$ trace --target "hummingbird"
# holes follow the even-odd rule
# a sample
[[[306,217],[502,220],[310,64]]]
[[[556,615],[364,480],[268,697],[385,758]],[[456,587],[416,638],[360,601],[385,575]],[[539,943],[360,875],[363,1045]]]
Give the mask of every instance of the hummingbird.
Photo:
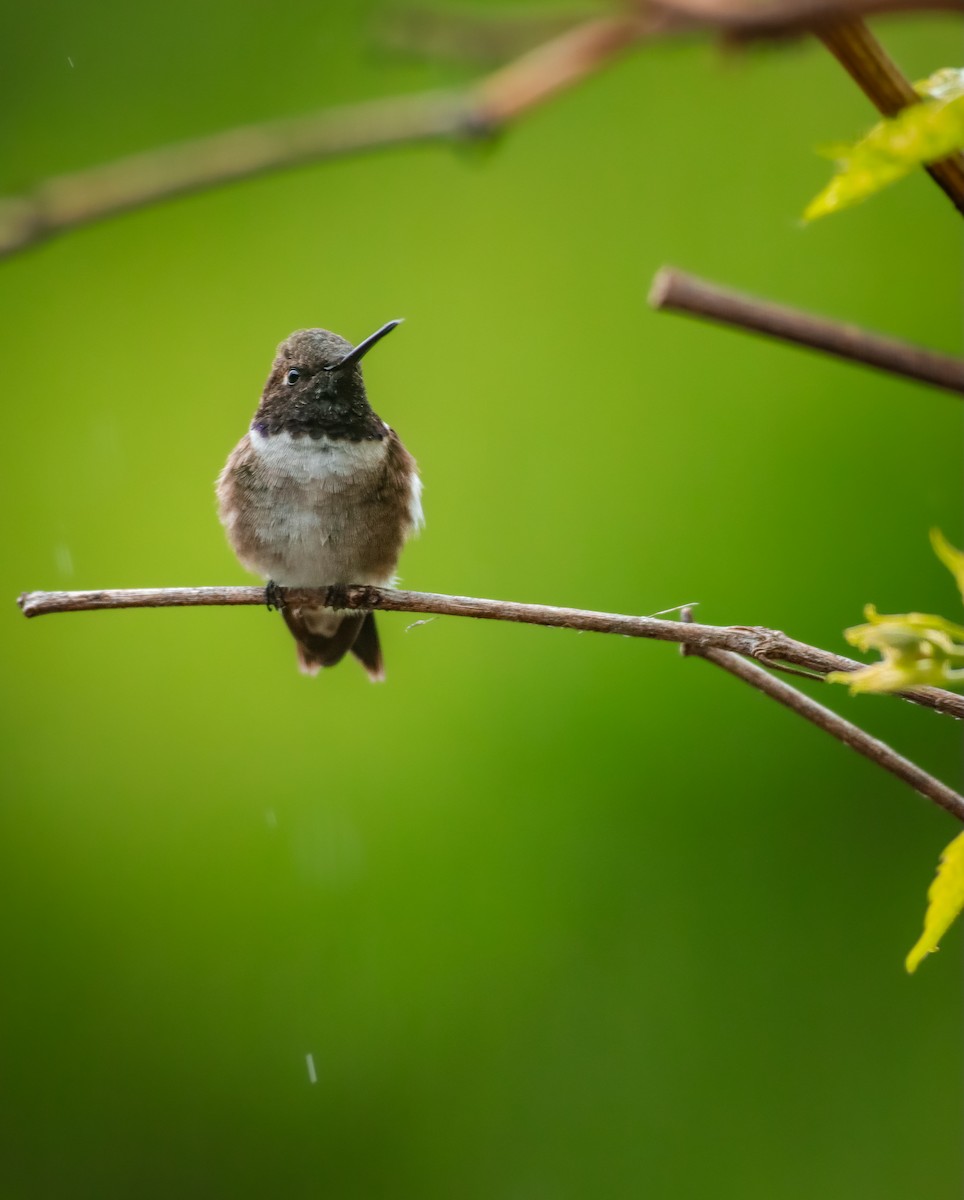
[[[216,485],[220,519],[241,565],[267,579],[269,603],[276,587],[318,587],[355,584],[391,588],[403,543],[422,526],[421,485],[415,462],[394,430],[378,417],[369,404],[360,366],[362,358],[401,321],[390,321],[356,346],[337,334],[319,328],[294,331],[279,346],[250,428],[230,455]],[[349,652],[359,659],[372,681],[384,680],[384,667],[373,613],[285,603],[278,606],[296,643],[299,669],[309,676],[336,664]]]

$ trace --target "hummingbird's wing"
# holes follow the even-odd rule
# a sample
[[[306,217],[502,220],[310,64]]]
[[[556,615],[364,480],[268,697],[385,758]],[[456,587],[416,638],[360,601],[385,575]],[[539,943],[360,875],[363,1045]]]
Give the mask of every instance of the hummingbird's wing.
[[[371,682],[382,682],[385,678],[385,673],[374,613],[368,612],[365,616],[364,620],[351,650],[364,666]]]

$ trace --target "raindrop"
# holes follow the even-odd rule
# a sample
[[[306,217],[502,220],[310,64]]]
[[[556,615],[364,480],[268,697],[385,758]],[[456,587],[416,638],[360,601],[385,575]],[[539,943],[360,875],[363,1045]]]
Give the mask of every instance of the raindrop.
[[[68,577],[72,577],[74,573],[74,565],[72,555],[69,548],[64,544],[60,544],[55,547],[54,554],[56,565],[59,572],[63,575]]]

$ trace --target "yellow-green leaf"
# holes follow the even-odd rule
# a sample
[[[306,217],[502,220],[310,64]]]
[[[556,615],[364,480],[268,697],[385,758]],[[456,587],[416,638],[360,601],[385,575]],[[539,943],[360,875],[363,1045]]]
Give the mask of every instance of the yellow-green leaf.
[[[928,891],[928,905],[925,916],[923,933],[906,958],[905,965],[908,972],[913,973],[924,957],[937,950],[940,939],[964,907],[964,832],[947,846],[941,856],[936,876]]]
[[[933,549],[943,564],[951,571],[954,576],[958,587],[964,597],[964,553],[950,544],[939,529],[935,528],[930,531],[930,538]]]
[[[852,672],[832,672],[826,676],[826,682],[846,684],[852,692],[891,692],[919,686],[955,687],[964,684],[964,628],[937,615],[916,613],[880,615],[871,604],[864,609],[867,623],[845,630],[845,636],[850,644],[865,652],[876,650],[882,655],[882,661]]]
[[[964,147],[964,70],[946,68],[915,86],[923,101],[903,109],[895,117],[878,122],[865,137],[852,144],[833,147],[839,163],[838,172],[806,208],[803,220],[811,221],[858,203],[911,172],[918,165],[931,163],[947,157]]]

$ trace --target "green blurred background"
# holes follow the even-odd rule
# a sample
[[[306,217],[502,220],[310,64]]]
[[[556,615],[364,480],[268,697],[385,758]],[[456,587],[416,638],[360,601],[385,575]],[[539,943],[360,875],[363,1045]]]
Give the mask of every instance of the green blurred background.
[[[710,666],[659,644],[463,620],[380,616],[389,682],[375,689],[352,661],[314,681],[301,677],[282,621],[257,609],[100,613],[23,621],[12,601],[21,590],[246,582],[214,517],[213,480],[251,416],[277,342],[295,327],[325,325],[356,341],[392,316],[409,320],[365,365],[371,400],[420,459],[428,525],[401,563],[404,586],[646,614],[692,600],[706,623],[767,623],[834,650],[865,604],[958,614],[956,592],[926,543],[933,523],[961,544],[961,404],[941,393],[646,309],[648,282],[662,263],[955,352],[961,348],[961,229],[952,208],[923,175],[812,229],[796,219],[829,172],[812,147],[859,133],[873,118],[866,100],[816,43],[728,56],[694,41],[649,47],[533,114],[491,148],[408,148],[289,172],[111,220],[3,263],[4,660],[0,1083],[0,1193],[4,1197],[687,1197],[794,1198],[957,1194],[962,1103],[960,931],[910,980],[903,972],[938,852],[957,830],[944,814],[841,746]],[[6,137],[3,191],[162,143],[331,104],[469,81],[471,68],[392,55],[377,45],[382,5],[238,2],[79,5],[9,6],[0,73]],[[829,701],[953,784],[959,782],[959,733],[951,721],[888,699],[848,699],[842,688]],[[880,23],[880,35],[912,78],[962,59],[958,23],[930,18]]]

